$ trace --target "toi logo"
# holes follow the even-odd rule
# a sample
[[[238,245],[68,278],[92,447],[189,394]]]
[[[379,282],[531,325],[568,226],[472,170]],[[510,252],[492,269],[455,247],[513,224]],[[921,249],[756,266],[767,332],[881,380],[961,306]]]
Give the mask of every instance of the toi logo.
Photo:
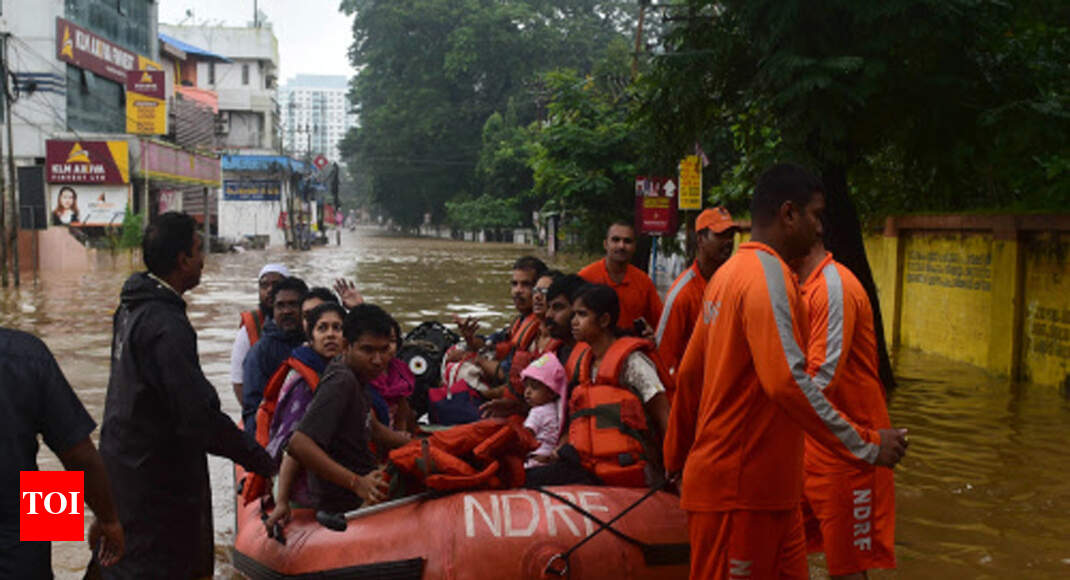
[[[20,541],[84,541],[84,473],[80,471],[20,471]]]

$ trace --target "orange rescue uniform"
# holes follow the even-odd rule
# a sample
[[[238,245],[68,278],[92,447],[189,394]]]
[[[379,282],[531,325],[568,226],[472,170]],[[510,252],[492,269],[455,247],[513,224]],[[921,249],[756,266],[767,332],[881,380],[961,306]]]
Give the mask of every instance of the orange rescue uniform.
[[[673,283],[666,297],[655,335],[655,341],[660,360],[670,374],[675,375],[680,360],[686,348],[697,318],[701,309],[702,298],[707,282],[700,270],[696,261],[687,269],[683,271]]]
[[[608,273],[605,257],[583,268],[578,275],[590,283],[604,284],[614,289],[619,299],[620,311],[617,326],[622,329],[632,329],[635,319],[643,317],[652,328],[658,327],[662,305],[656,289],[648,274],[628,263],[625,275],[620,284],[614,282]]]
[[[682,471],[681,506],[690,512],[721,512],[721,517],[693,517],[689,525],[693,544],[701,538],[716,538],[702,543],[710,550],[692,550],[692,571],[713,578],[730,578],[736,569],[768,570],[786,577],[806,577],[808,570],[804,552],[795,548],[803,542],[801,525],[796,525],[803,488],[804,430],[834,453],[871,463],[877,459],[879,435],[875,430],[857,427],[828,402],[807,374],[805,357],[800,345],[806,328],[797,282],[789,268],[771,248],[758,242],[743,243],[736,254],[720,267],[704,292],[701,312],[677,373],[677,386],[664,445],[665,466],[670,473]]]
[[[891,428],[883,387],[879,378],[877,346],[871,305],[863,287],[851,271],[828,255],[802,285],[803,299],[810,326],[810,338],[807,348],[807,371],[828,400],[860,427],[871,429]],[[848,459],[807,435],[805,450],[805,498],[819,526],[807,528],[810,551],[825,551],[830,575],[844,575],[880,568],[894,568],[894,483],[892,470],[855,459]]]

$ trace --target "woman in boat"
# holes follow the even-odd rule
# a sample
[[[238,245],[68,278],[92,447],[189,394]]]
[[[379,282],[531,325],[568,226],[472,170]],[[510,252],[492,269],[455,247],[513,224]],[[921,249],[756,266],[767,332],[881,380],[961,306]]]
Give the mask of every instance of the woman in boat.
[[[393,345],[390,361],[384,373],[369,383],[369,395],[378,420],[385,425],[397,431],[416,432],[416,418],[407,398],[413,394],[415,377],[405,362],[397,357],[402,345],[402,332],[396,320],[391,316]]]
[[[312,504],[301,466],[294,458],[284,452],[285,447],[313,397],[318,379],[332,359],[343,351],[343,323],[346,312],[344,308],[334,302],[324,302],[308,312],[306,319],[309,330],[310,343],[297,348],[287,362],[291,367],[279,395],[276,411],[271,422],[268,451],[276,461],[282,461],[277,481],[276,506],[265,523],[269,530],[278,522],[284,522],[289,516],[292,502],[303,507]]]

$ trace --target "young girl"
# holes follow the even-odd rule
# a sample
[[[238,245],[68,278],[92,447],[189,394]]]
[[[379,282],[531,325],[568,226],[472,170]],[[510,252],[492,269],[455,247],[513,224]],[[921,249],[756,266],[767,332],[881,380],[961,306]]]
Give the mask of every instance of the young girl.
[[[598,367],[606,353],[618,338],[616,326],[619,315],[619,300],[615,291],[610,287],[599,284],[591,284],[579,290],[573,301],[572,331],[576,341],[590,344],[593,359],[590,365],[590,376],[586,378],[592,381],[597,377]],[[639,396],[648,415],[652,420],[658,448],[667,428],[669,411],[669,405],[665,386],[652,359],[642,352],[637,350],[628,355],[623,364],[620,377],[621,385],[630,389]]]
[[[540,445],[529,457],[525,465],[526,469],[550,462],[552,455],[558,444],[565,419],[567,381],[563,367],[554,354],[547,353],[528,365],[521,374],[524,384],[524,400],[530,408],[524,426],[533,432]]]

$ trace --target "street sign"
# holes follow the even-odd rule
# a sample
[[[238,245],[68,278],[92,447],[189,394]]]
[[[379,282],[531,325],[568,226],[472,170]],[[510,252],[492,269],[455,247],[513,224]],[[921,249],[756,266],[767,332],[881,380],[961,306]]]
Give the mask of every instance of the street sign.
[[[317,169],[321,170],[328,165],[329,161],[325,156],[321,154],[316,156],[313,161],[313,163]]]
[[[702,178],[698,155],[688,155],[679,163],[679,191],[678,206],[680,210],[702,209]]]
[[[673,199],[678,189],[675,178],[659,177],[637,176],[636,181],[635,213],[636,217],[636,228],[640,234],[656,235],[671,234],[675,233],[677,226],[677,213]]]

